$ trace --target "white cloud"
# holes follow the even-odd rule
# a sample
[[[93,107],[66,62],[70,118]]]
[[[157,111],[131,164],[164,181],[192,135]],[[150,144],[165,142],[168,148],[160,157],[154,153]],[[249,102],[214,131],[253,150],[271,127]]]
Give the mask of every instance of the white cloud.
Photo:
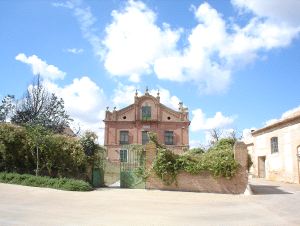
[[[278,0],[267,1],[255,0],[232,0],[232,4],[239,8],[242,11],[251,11],[256,15],[263,18],[267,18],[272,21],[278,23],[284,22],[294,26],[299,26],[300,22],[300,16],[299,12],[300,6],[300,1],[296,0],[284,0],[286,1]]]
[[[61,7],[66,8],[72,10],[72,11],[78,22],[83,36],[91,45],[93,48],[94,54],[101,59],[104,53],[103,52],[102,42],[101,39],[97,33],[97,28],[96,30],[94,26],[97,20],[92,13],[91,8],[82,5],[84,4],[80,1],[67,1],[63,3],[57,2],[51,4],[55,7]]]
[[[114,91],[112,98],[112,103],[115,105],[109,107],[117,107],[118,109],[122,108],[134,103],[134,99],[135,93],[138,88],[132,85],[125,85],[121,83],[118,83],[117,87]],[[141,95],[141,93],[142,92],[138,91],[138,95]]]
[[[46,61],[44,61],[37,56],[35,55],[29,56],[27,57],[24,53],[20,53],[14,58],[17,60],[26,64],[30,65],[32,70],[32,73],[35,75],[39,74],[45,79],[55,80],[56,79],[62,79],[65,77],[66,73],[60,70],[59,69],[59,68],[53,65],[49,65]]]
[[[54,2],[53,1],[52,6],[57,7],[61,7],[68,8],[72,9],[73,7],[73,3],[71,1],[67,1],[65,2]]]
[[[103,90],[87,76],[80,78],[75,78],[72,83],[63,87],[59,87],[56,83],[46,82],[46,85],[49,90],[50,91],[63,98],[65,102],[65,106],[69,113],[74,117],[83,118],[87,121],[93,122],[96,118],[98,119],[98,115],[100,110],[104,108],[106,99]]]
[[[155,89],[150,90],[150,94],[156,97],[157,96],[157,92],[159,89],[160,97],[160,102],[165,105],[175,110],[178,110],[179,106],[179,102],[181,102],[181,100],[176,96],[171,94],[169,90],[161,87],[160,88],[155,90]]]
[[[220,112],[216,112],[216,114],[212,117],[206,117],[205,113],[200,109],[196,109],[192,111],[191,130],[192,131],[194,132],[202,130],[207,131],[207,130],[216,129],[222,129],[232,125],[235,119],[235,116],[225,116]]]
[[[180,31],[178,30],[171,30],[168,24],[164,24],[161,28],[155,24],[156,22],[156,14],[152,11],[143,3],[139,1],[128,1],[125,8],[119,11],[115,10],[111,14],[113,19],[112,23],[105,28],[106,36],[103,42],[106,52],[104,56],[104,64],[106,69],[114,76],[129,76],[129,79],[134,82],[139,82],[141,74],[148,74],[152,72],[152,66],[156,58],[171,53],[175,47],[178,40]]]
[[[242,141],[246,143],[247,144],[251,143],[253,142],[253,138],[251,132],[252,131],[256,129],[253,127],[249,129],[249,128],[244,129],[242,132]]]
[[[138,96],[144,95],[144,91],[143,94],[139,89],[138,87],[131,85],[125,85],[121,83],[119,83],[117,87],[114,91],[114,93],[112,97],[112,101],[115,107],[116,106],[118,109],[124,107],[134,103],[134,98],[136,90],[138,91]],[[152,96],[156,97],[157,95],[158,89],[160,93],[160,102],[165,105],[175,110],[178,110],[178,108],[180,100],[177,96],[171,95],[170,91],[164,88],[160,87],[157,89],[153,89],[149,90],[149,92]]]
[[[183,29],[173,30],[168,26],[168,32],[156,24],[156,14],[141,2],[136,2],[130,1],[123,10],[115,11],[112,12],[113,19],[112,23],[106,27],[107,36],[104,44],[106,48],[106,54],[104,57],[106,69],[112,74],[118,76],[127,76],[132,80],[138,81],[142,74],[148,74],[154,71],[159,79],[169,80],[179,82],[193,82],[199,86],[199,90],[203,92],[216,92],[226,90],[230,84],[232,71],[238,66],[249,63],[258,57],[261,50],[267,51],[273,48],[284,47],[290,44],[293,39],[299,34],[299,24],[291,23],[289,18],[280,16],[280,20],[275,20],[276,15],[281,13],[265,14],[259,13],[248,22],[245,26],[241,27],[236,24],[230,24],[214,9],[208,3],[204,3],[194,10],[195,17],[198,23],[191,31],[187,40],[187,46],[182,48],[177,48],[177,44]],[[166,39],[165,33],[169,33],[171,40],[167,49],[159,48]],[[233,3],[234,7],[241,8],[241,4]],[[257,5],[263,1],[255,1]],[[271,5],[269,11],[271,11],[272,5],[267,3],[266,5]],[[299,11],[298,3],[295,6]],[[146,46],[143,41],[147,41]],[[245,1],[241,1],[246,5]]]
[[[269,126],[270,125],[278,122],[285,119],[296,116],[296,115],[300,115],[300,106],[297,107],[292,109],[291,109],[283,113],[279,119],[272,119],[265,122],[265,126]]]
[[[190,140],[189,143],[190,149],[195,148],[202,147],[203,146],[202,142],[201,142],[198,140]]]
[[[73,48],[66,49],[67,52],[75,54],[79,54],[83,52],[84,50],[80,48],[81,49],[74,48]]]
[[[102,143],[104,138],[104,125],[102,121],[105,115],[106,97],[103,90],[87,76],[82,77],[74,79],[72,83],[62,87],[50,81],[45,81],[45,85],[49,91],[54,93],[63,99],[65,103],[65,108],[70,115],[74,120],[72,126],[76,128],[80,127],[81,131],[90,130],[96,132],[99,138],[99,142]]]
[[[131,82],[139,82],[144,75],[156,74],[158,79],[179,82],[187,82],[195,84],[200,92],[211,93],[226,91],[230,85],[233,71],[259,58],[272,49],[286,47],[299,35],[300,29],[300,4],[298,0],[288,0],[283,2],[279,0],[268,1],[254,0],[232,0],[233,7],[238,10],[240,14],[248,14],[250,19],[242,26],[236,23],[234,19],[226,19],[215,9],[205,2],[193,8],[194,17],[197,22],[196,26],[190,30],[181,28],[175,29],[166,23],[158,24],[156,12],[147,7],[143,2],[130,0],[121,9],[112,11],[112,21],[106,26],[104,40],[97,34],[96,19],[89,7],[84,7],[81,2],[54,3],[53,6],[60,6],[72,9],[79,23],[83,35],[91,44],[96,55],[102,60],[107,71],[114,77],[128,77]],[[179,45],[179,41],[185,43],[184,47]]]

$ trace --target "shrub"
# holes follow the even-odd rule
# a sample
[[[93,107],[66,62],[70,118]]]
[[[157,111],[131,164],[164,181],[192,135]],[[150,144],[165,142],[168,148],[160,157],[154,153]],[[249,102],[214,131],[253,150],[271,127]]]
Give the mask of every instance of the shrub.
[[[153,163],[153,169],[156,174],[165,184],[169,185],[176,181],[176,177],[179,171],[181,170],[191,174],[198,174],[204,171],[208,171],[210,173],[215,177],[224,177],[228,179],[234,176],[238,167],[238,163],[234,159],[233,147],[234,143],[233,143],[232,139],[223,139],[218,142],[208,151],[204,153],[197,152],[193,151],[189,151],[182,155],[177,155],[166,149],[162,149],[158,148],[158,153]]]
[[[162,180],[168,185],[173,183],[176,179],[177,174],[179,169],[180,169],[179,165],[177,163],[178,156],[167,149],[158,149],[158,153],[153,163],[153,168],[157,176]]]
[[[205,150],[199,147],[200,148],[193,148],[189,150],[186,152],[184,153],[191,155],[197,155],[205,153]]]
[[[35,163],[34,156],[31,150],[33,149],[31,145],[29,136],[26,132],[25,128],[7,123],[1,123],[0,126],[0,171],[14,171],[24,173],[22,172],[32,173],[35,167]]]
[[[91,185],[85,181],[72,179],[62,178],[52,178],[44,176],[35,176],[27,174],[8,173],[4,172],[0,172],[0,182],[5,183],[14,184],[18,184],[28,186],[41,187],[45,187],[63,190],[74,191],[91,191],[92,189]]]
[[[60,134],[55,134],[38,125],[21,127],[10,123],[0,123],[0,171],[34,174],[35,174],[37,167],[37,160],[39,165],[37,174],[52,177],[66,177],[86,180],[87,178],[88,167],[92,165],[99,168],[103,168],[103,162],[105,150],[99,145],[91,142],[84,146],[84,142],[80,139]],[[85,154],[85,146],[93,144],[93,153],[89,156]],[[97,138],[91,133],[93,139]]]

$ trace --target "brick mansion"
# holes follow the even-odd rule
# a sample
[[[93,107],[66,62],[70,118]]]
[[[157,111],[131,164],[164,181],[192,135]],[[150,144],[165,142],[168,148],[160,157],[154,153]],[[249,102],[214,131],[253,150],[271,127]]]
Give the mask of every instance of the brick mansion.
[[[127,155],[126,145],[133,144],[146,144],[149,140],[147,133],[150,132],[156,132],[159,142],[165,145],[176,153],[180,153],[189,148],[189,127],[190,123],[188,115],[188,109],[183,107],[183,103],[180,101],[178,112],[160,103],[160,95],[158,91],[156,98],[149,93],[147,88],[145,94],[139,97],[136,91],[134,98],[134,103],[126,107],[119,110],[114,109],[113,111],[106,110],[105,119],[104,118],[105,127],[104,146],[106,147],[108,155],[108,159],[113,162],[120,162],[120,155],[126,157]]]

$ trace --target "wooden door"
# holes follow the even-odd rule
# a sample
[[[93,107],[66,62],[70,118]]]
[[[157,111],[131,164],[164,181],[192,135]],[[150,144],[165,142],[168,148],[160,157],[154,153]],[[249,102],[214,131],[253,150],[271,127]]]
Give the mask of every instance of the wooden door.
[[[259,156],[258,159],[258,176],[261,178],[265,178],[265,158],[267,157],[263,156]]]

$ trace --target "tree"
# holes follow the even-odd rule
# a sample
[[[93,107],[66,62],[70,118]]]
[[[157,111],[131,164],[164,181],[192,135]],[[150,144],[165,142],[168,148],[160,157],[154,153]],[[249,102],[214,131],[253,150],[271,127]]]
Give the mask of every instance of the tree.
[[[27,125],[26,130],[28,135],[31,139],[32,145],[36,151],[35,153],[36,159],[36,168],[35,172],[37,177],[39,175],[40,163],[39,165],[40,159],[39,154],[40,150],[45,144],[45,138],[46,136],[52,134],[48,131],[42,126],[41,125],[37,125],[31,126],[32,125]]]
[[[8,95],[4,97],[0,106],[0,122],[6,122],[10,119],[14,112],[16,107],[16,103],[14,95]]]
[[[12,116],[11,121],[17,124],[21,124],[40,125],[55,132],[62,132],[65,128],[69,126],[69,122],[73,120],[70,117],[66,112],[64,108],[64,103],[63,99],[59,98],[53,93],[49,93],[42,83],[40,76],[38,75],[31,85],[29,87],[24,97],[20,102],[17,107],[14,115]]]
[[[210,133],[211,138],[210,143],[210,145],[213,145],[219,141],[223,133],[220,129],[217,129],[215,128],[211,130]]]

